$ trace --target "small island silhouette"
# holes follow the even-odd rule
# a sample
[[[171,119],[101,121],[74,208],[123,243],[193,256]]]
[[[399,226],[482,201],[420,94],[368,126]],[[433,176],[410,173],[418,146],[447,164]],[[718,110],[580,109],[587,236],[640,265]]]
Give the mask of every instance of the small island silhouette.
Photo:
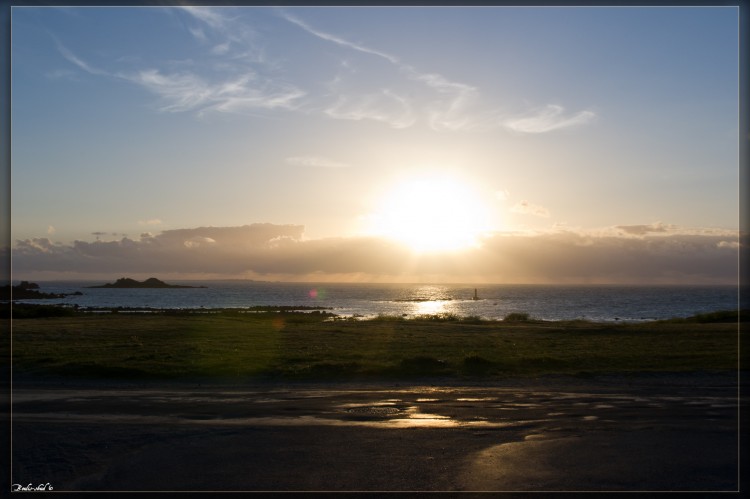
[[[138,281],[128,278],[120,278],[114,283],[108,283],[103,285],[93,286],[89,286],[89,288],[205,288],[205,286],[197,286],[175,285],[168,284],[156,278],[152,277],[144,281]]]
[[[52,299],[63,298],[69,295],[81,295],[81,292],[70,293],[66,294],[60,293],[47,293],[39,291],[40,286],[36,283],[32,283],[27,281],[22,281],[19,285],[13,286],[7,285],[0,288],[0,301],[20,300],[39,299]]]

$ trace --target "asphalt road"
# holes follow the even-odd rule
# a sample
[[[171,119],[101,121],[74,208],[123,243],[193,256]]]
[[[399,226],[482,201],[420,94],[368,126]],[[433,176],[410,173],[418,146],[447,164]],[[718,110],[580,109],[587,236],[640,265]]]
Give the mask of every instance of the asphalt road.
[[[739,467],[738,391],[732,377],[696,376],[534,380],[490,386],[390,385],[118,386],[15,386],[12,393],[12,482],[16,484],[49,484],[57,491],[656,491],[737,491],[740,486]]]

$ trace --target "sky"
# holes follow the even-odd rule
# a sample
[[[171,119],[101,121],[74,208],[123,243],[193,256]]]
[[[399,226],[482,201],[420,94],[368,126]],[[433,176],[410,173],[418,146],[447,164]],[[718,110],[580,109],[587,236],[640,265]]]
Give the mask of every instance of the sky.
[[[106,7],[13,7],[11,63],[11,267],[14,279],[148,277],[326,281],[689,284],[736,283],[739,244],[738,11],[737,7]]]

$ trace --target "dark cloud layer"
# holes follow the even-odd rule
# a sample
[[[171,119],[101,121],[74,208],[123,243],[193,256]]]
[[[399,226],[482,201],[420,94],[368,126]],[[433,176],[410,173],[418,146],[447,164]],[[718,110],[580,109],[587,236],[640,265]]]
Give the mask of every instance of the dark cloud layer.
[[[673,226],[668,226],[658,222],[648,225],[622,225],[616,226],[616,228],[626,234],[639,235],[643,235],[651,233],[665,233],[676,227]]]
[[[166,274],[242,276],[297,279],[356,276],[360,279],[382,280],[384,275],[403,280],[422,280],[426,275],[445,281],[482,280],[488,282],[592,283],[597,282],[628,283],[733,283],[737,282],[739,242],[736,237],[706,234],[649,234],[660,229],[652,226],[620,228],[621,232],[643,234],[640,238],[627,235],[595,236],[566,231],[529,236],[498,233],[485,238],[480,247],[460,253],[414,255],[405,247],[384,239],[365,237],[303,240],[303,225],[252,224],[240,227],[206,227],[164,231],[157,235],[143,234],[139,240],[126,238],[116,241],[76,241],[71,244],[54,243],[47,238],[18,240],[12,251],[14,274],[23,276],[41,272],[71,273],[83,277],[90,275]]]

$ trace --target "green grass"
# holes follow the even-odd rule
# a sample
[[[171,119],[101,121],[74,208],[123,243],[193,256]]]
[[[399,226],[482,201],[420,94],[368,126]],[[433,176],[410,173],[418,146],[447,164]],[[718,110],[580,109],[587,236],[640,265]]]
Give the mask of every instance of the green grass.
[[[12,355],[14,372],[110,379],[324,379],[331,380],[408,379],[430,376],[453,378],[505,378],[514,376],[569,375],[633,372],[731,370],[737,367],[737,322],[668,321],[633,324],[600,324],[583,321],[548,322],[535,320],[487,321],[444,316],[407,319],[400,317],[381,317],[366,321],[343,320],[329,321],[324,313],[259,313],[245,314],[230,310],[213,314],[170,313],[136,314],[83,314],[14,320],[12,327]]]

